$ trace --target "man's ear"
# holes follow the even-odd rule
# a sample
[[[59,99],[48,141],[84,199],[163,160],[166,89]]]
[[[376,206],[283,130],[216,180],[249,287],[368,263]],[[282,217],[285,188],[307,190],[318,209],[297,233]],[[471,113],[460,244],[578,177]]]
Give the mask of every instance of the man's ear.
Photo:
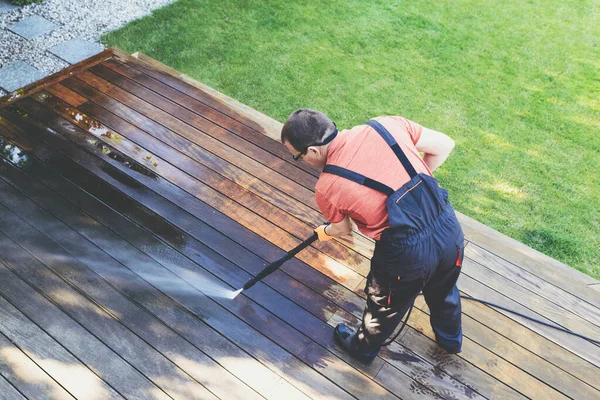
[[[319,155],[319,151],[317,147],[318,146],[311,146],[307,148],[307,153],[309,153],[315,156],[317,156]]]

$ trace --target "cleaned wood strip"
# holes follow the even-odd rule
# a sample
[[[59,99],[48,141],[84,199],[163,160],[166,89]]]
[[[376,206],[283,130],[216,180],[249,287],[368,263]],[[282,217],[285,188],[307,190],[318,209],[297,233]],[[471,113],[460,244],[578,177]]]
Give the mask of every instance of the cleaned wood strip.
[[[513,263],[543,279],[586,301],[596,307],[600,307],[600,299],[596,292],[587,287],[585,283],[594,283],[594,279],[584,274],[534,250],[513,239],[494,230],[462,214],[457,213],[460,222],[467,239],[481,247]]]
[[[119,53],[113,59],[134,68],[157,81],[169,86],[184,94],[201,102],[213,108],[223,114],[251,128],[251,131],[242,131],[248,135],[247,139],[274,154],[278,155],[284,160],[289,162],[295,167],[305,171],[314,177],[318,177],[320,171],[311,166],[304,163],[291,163],[287,151],[279,142],[282,124],[238,102],[207,86],[192,80],[188,77],[178,72],[172,73],[172,69],[158,63],[149,64],[126,54]]]
[[[279,343],[283,343],[292,353],[298,354],[310,341],[297,338],[293,330],[279,323],[265,311],[252,302],[245,300],[245,295],[240,295],[229,307],[235,313],[263,333]],[[284,298],[278,299],[276,294],[271,292],[271,297],[276,296],[262,301],[269,307],[274,308],[280,317],[287,319],[289,323],[294,323],[300,329],[317,329],[313,333],[307,332],[309,336],[321,339],[324,335],[321,328],[314,322],[307,326],[301,323],[301,319],[294,318],[295,313],[302,316],[302,311],[283,301]],[[164,266],[184,274],[188,281],[192,275],[186,274],[186,269],[182,266],[186,261],[174,263],[171,257]],[[365,379],[363,387],[365,391],[381,392],[373,382]],[[261,289],[266,287],[259,283],[253,289],[252,296],[262,295]],[[149,267],[138,260],[135,264],[135,268],[142,268],[145,274]],[[333,342],[331,329],[325,324],[328,330],[327,339]],[[170,283],[169,278],[160,276],[162,282]],[[196,273],[203,273],[198,270],[196,265],[190,265]],[[311,321],[310,315],[304,314],[303,318],[307,321]],[[223,299],[220,303],[231,303]],[[236,275],[231,279],[240,279]],[[227,270],[222,272],[226,274]]]
[[[117,82],[123,87],[134,93],[134,96],[103,79],[88,73],[78,75],[79,79],[98,90],[126,104],[134,110],[139,112],[168,128],[180,134],[195,128],[199,128],[194,131],[184,135],[187,139],[191,139],[197,144],[201,144],[201,139],[197,136],[202,135],[201,131],[209,132],[207,127],[203,127],[193,121],[201,118],[191,112],[180,116],[182,112],[180,107],[149,91],[117,74],[111,70],[106,68],[96,71],[104,77]],[[286,209],[301,220],[310,222],[313,227],[317,226],[322,218],[315,210],[314,195],[311,191],[292,187],[288,188],[289,179],[286,171],[279,171],[275,165],[274,169],[278,172],[273,172],[263,166],[260,170],[253,172],[257,177],[280,189],[282,192],[290,194],[299,199],[306,205],[310,205],[312,209],[304,207],[300,204],[295,205],[285,200],[278,202],[279,206]],[[333,255],[342,251],[345,256],[340,258],[350,258],[349,262],[359,262],[354,260],[361,255],[349,253],[342,245],[334,248],[333,244],[322,244],[321,246],[328,249]],[[237,156],[231,148],[229,148],[229,161],[249,172],[254,168],[246,166],[246,158]],[[170,113],[174,114],[178,119],[144,102],[152,100],[152,104],[159,104]],[[247,154],[256,159],[257,155],[253,155],[247,146],[236,149],[242,154]],[[174,132],[167,132],[168,140],[172,140],[175,134]],[[181,152],[190,146],[185,145],[177,147]],[[213,168],[218,172],[220,167]],[[286,179],[281,175],[285,173]],[[290,230],[295,231],[291,225]],[[149,112],[152,108],[155,112]],[[211,135],[218,139],[217,135]],[[235,160],[231,158],[236,155]],[[281,219],[285,222],[283,215]],[[147,132],[154,132],[152,129]]]
[[[0,374],[0,399],[5,400],[17,400],[26,399],[5,377]]]
[[[11,395],[6,397],[7,399],[16,398],[14,392],[18,394],[23,398],[28,397],[32,399],[45,398],[50,398],[60,400],[72,400],[75,398],[70,394],[36,364],[22,351],[9,340],[5,335],[0,332],[0,375],[6,379],[0,378],[0,400],[5,393]],[[10,382],[11,389],[6,385],[1,382]]]
[[[280,132],[283,124],[256,111],[223,94],[172,69],[159,62],[148,57],[141,53],[131,56],[117,50],[115,56],[111,61],[118,60],[130,67],[135,68],[156,79],[164,82],[163,77],[173,83],[175,88],[183,82],[194,92],[199,90],[200,95],[208,95],[229,106],[236,112],[247,116],[254,123],[259,125],[258,132],[272,139],[258,144],[265,149],[274,142],[279,146]],[[371,257],[374,244],[373,240],[367,238],[355,230],[354,233],[338,240],[366,257]],[[317,177],[321,174],[319,170],[302,162],[295,165]],[[183,89],[182,92],[194,97]],[[314,184],[308,187],[313,191]],[[285,156],[283,160],[289,160]]]
[[[491,270],[480,264],[469,259],[463,267],[463,273],[493,289],[500,292],[507,297],[513,299],[518,303],[531,311],[528,315],[532,313],[544,317],[547,321],[558,325],[592,338],[600,339],[600,327],[594,325],[579,316],[569,312],[534,293],[523,289],[522,287],[506,278],[502,275]],[[593,349],[586,345],[591,343],[571,336],[568,341],[575,342],[583,342],[586,344],[585,348]],[[597,355],[600,357],[600,346],[596,346]]]
[[[465,250],[465,255],[471,259],[509,280],[529,290],[537,295],[542,297],[554,304],[560,309],[560,313],[573,313],[593,324],[600,328],[600,309],[552,284],[521,268],[517,265],[510,263],[504,259],[474,244],[469,246]]]
[[[288,163],[255,145],[233,134],[229,131],[185,109],[147,89],[133,82],[121,78],[120,84],[127,87],[127,89],[137,93],[133,94],[88,71],[83,71],[74,77],[93,87],[166,127],[180,134],[193,139],[198,136],[206,136],[218,141],[227,146],[231,152],[246,156],[262,167],[270,169],[269,175],[278,180],[288,176],[294,177],[294,181],[297,179],[301,185],[307,188],[313,186],[314,178],[304,183],[301,178],[305,175],[296,176],[299,170]],[[111,75],[121,76],[112,71]]]
[[[150,94],[134,81],[139,83],[143,76],[139,72],[135,73],[127,66],[109,60],[107,63],[93,67],[90,71],[111,83],[147,101],[151,101],[153,105],[160,105],[154,99],[160,99],[159,95],[164,96],[177,104],[166,103],[168,107],[162,109],[171,113],[185,107],[195,111],[197,115],[217,123],[209,109],[194,107],[194,100],[186,96],[178,98],[182,95],[164,84],[154,88],[155,94]],[[307,187],[310,193],[303,188],[281,189],[287,194],[297,199],[312,208],[312,213],[306,209],[303,214],[299,214],[292,209],[291,213],[301,219],[307,221],[312,221],[316,225],[322,218],[316,206],[313,193],[314,183],[310,182]],[[357,235],[353,241],[342,241],[353,248],[354,242],[362,248],[368,248],[370,244],[366,238]],[[240,130],[235,127],[228,127],[226,123],[220,124],[234,133]],[[263,141],[258,143],[253,139],[251,144],[264,144],[265,139],[271,144],[273,142],[267,138],[261,137]],[[192,115],[185,115],[178,118],[189,123]],[[285,173],[285,177],[299,182],[295,175],[289,175]],[[286,160],[290,156],[281,144],[276,144],[286,152]],[[178,150],[185,151],[188,146],[181,146]],[[237,149],[245,153],[247,146]],[[152,78],[146,77],[153,82]]]
[[[161,398],[156,387],[150,387],[137,378],[137,373],[130,368],[121,368],[120,359],[107,348],[98,351],[97,340],[71,320],[64,323],[66,316],[8,269],[4,263],[0,261],[0,275],[3,283],[0,287],[0,330],[50,376],[76,398],[120,399],[124,398],[112,388],[118,389],[123,396],[134,398]],[[7,248],[14,253],[19,247],[0,232],[0,244],[5,252]],[[106,377],[106,382],[99,378],[97,374]],[[60,345],[55,339],[60,337]]]
[[[467,362],[463,362],[460,370],[450,368],[448,372],[440,362],[439,356],[434,359],[427,354],[433,352],[437,355],[442,353],[437,345],[422,335],[422,341],[431,342],[426,346],[406,346],[401,339],[381,349],[380,357],[396,369],[402,372],[405,381],[409,377],[417,381],[412,384],[407,383],[403,386],[415,388],[410,392],[419,392],[419,388],[426,386],[431,390],[445,398],[449,397],[457,399],[479,399],[496,395],[502,395],[502,398],[519,398],[515,391],[503,385],[493,378],[483,373],[477,368]],[[335,326],[339,323],[344,323],[352,327],[359,327],[361,319],[346,312],[339,310],[328,322],[331,326]],[[394,387],[392,383],[381,382],[389,388]],[[385,379],[383,377],[379,377],[380,382]],[[388,369],[386,376],[391,374]],[[405,329],[412,329],[407,326]]]
[[[94,290],[94,282],[101,289],[103,283],[92,275],[78,262],[56,244],[43,236],[2,205],[0,205],[0,230],[38,259],[37,260],[21,251],[19,256],[7,255],[3,256],[5,263],[17,271],[19,277],[40,291],[66,314],[89,332],[98,340],[109,348],[173,399],[217,399],[214,395],[167,359],[158,351],[122,325],[112,316],[119,311],[109,308],[103,309],[61,280],[55,273],[62,273],[79,282],[89,281],[91,285],[86,290]],[[150,330],[152,324],[142,327]],[[38,225],[44,222],[37,220]],[[130,322],[136,321],[131,317]]]
[[[70,105],[74,107],[77,107],[89,101],[84,97],[78,94],[59,83],[53,85],[46,88],[45,90],[53,95],[62,99]]]
[[[501,313],[533,331],[538,333],[560,346],[591,363],[596,369],[600,364],[600,353],[597,346],[591,343],[579,338],[546,326],[541,325],[504,311],[498,310]],[[478,281],[463,273],[459,278],[458,287],[465,293],[470,296],[483,299],[529,316],[535,318],[551,323],[549,320],[533,312],[519,303],[511,297],[506,296],[503,292],[498,292]],[[464,265],[474,261],[466,259]],[[516,299],[520,299],[518,295]]]
[[[96,303],[101,308],[110,312],[112,316],[205,387],[217,396],[242,399],[257,399],[261,397],[232,376],[204,354],[186,342],[158,320],[130,301],[90,270],[78,263],[86,261],[86,265],[95,264],[101,269],[104,264],[112,265],[116,262],[86,240],[39,209],[30,201],[0,181],[0,187],[4,195],[0,202],[41,231],[76,257],[78,262],[65,253],[60,263],[45,261],[57,275],[61,276]],[[170,371],[171,367],[161,369],[160,382],[177,382],[180,387],[172,397],[183,396],[188,399],[200,396],[204,398],[212,398],[210,394],[176,370],[179,377],[170,377],[163,371]],[[47,254],[60,255],[64,250],[48,244],[48,240],[35,232],[30,232],[31,237],[37,237],[35,245],[54,247],[53,251],[43,252],[40,258]],[[136,352],[136,356],[142,357],[145,364],[157,357],[143,355],[144,350]],[[42,271],[45,284],[57,280],[47,271]],[[75,293],[68,296],[70,302],[81,296]],[[61,294],[68,293],[70,289],[61,289]],[[110,241],[108,245],[112,244],[118,247],[115,241]],[[101,329],[106,330],[107,326],[103,324]],[[27,231],[28,227],[22,227],[23,231]],[[86,302],[82,297],[81,302]]]
[[[105,81],[88,73],[87,77],[90,82],[102,87],[106,86],[114,88],[111,93],[105,93],[92,85],[80,80],[81,76],[72,77],[62,82],[66,87],[87,98],[123,119],[163,141],[167,141],[182,151],[191,144],[195,145],[194,149],[201,149],[232,164],[242,168],[248,173],[271,185],[287,193],[296,192],[296,196],[302,196],[306,202],[314,202],[314,198],[308,189],[285,177],[253,159],[245,152],[240,152],[233,149],[226,144],[184,123],[144,101],[113,86],[108,86]],[[201,160],[207,162],[215,160],[213,156],[207,159],[205,155]],[[197,150],[192,155],[198,157],[199,155]],[[158,117],[159,121],[153,119]]]
[[[247,146],[256,146],[276,156],[287,164],[286,168],[291,174],[286,176],[297,182],[301,182],[310,189],[315,184],[315,177],[297,167],[301,164],[292,161],[291,156],[283,144],[274,141],[197,100],[168,86],[128,65],[117,62],[113,59],[95,67],[87,70],[134,94],[138,93],[142,94],[150,90],[157,95],[165,97],[183,110],[188,110],[196,115],[206,119],[243,139]],[[122,78],[127,77],[131,82]]]
[[[107,126],[78,109],[74,109],[67,104],[45,92],[41,92],[32,97],[67,120],[111,146],[158,173],[165,178],[189,192],[194,191],[203,193],[203,200],[218,210],[234,212],[230,209],[237,205],[228,201],[225,195],[241,206],[246,208],[297,237],[309,236],[314,229],[272,204],[270,195],[279,193],[272,190],[266,195],[258,196],[244,189],[251,189],[237,184],[176,151],[131,126],[124,125],[118,130],[113,126]],[[344,260],[346,265],[364,275],[368,272],[369,260],[342,246],[335,246],[329,243],[322,243],[318,247],[335,259]],[[280,205],[290,204],[290,198],[281,200]],[[214,199],[212,202],[204,199]],[[181,170],[187,173],[182,175]]]
[[[49,184],[76,203],[66,204],[64,200],[22,174],[12,174],[15,170],[14,166],[6,165],[2,176],[38,203],[44,206],[55,215],[78,230],[85,238],[70,241],[69,236],[55,231],[50,232],[54,240],[60,240],[63,246],[78,256],[81,261],[120,290],[132,300],[163,321],[187,340],[243,380],[260,393],[267,394],[280,379],[278,375],[273,373],[251,358],[242,350],[214,331],[179,304],[173,301],[124,267],[113,267],[117,261],[93,246],[86,246],[86,239],[92,241],[119,254],[126,254],[119,243],[122,239],[84,214],[80,214],[75,207],[90,203],[87,212],[103,215],[103,210],[113,213],[116,218],[108,222],[113,229],[121,227],[146,246],[151,246],[161,252],[165,246],[150,237],[110,209],[81,190],[79,194],[72,191],[72,184],[64,180],[62,185],[52,184],[58,175],[46,169],[47,175],[39,177],[45,184]],[[36,161],[31,159],[31,164],[27,166],[28,172],[38,176],[32,168]],[[236,388],[225,378],[223,382],[226,388]],[[193,357],[194,351],[186,350],[186,358]],[[163,333],[165,340],[174,340],[167,334]],[[207,364],[207,360],[196,360],[203,365]],[[186,284],[182,282],[180,288],[185,288]],[[236,360],[244,360],[243,365]]]

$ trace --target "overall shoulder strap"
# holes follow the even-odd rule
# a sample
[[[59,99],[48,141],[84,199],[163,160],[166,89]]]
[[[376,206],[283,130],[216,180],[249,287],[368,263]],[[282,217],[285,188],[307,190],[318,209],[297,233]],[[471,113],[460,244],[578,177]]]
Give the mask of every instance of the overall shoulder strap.
[[[393,194],[396,191],[386,185],[365,176],[342,167],[327,164],[323,169],[323,172],[328,173],[342,177],[383,193],[389,196]],[[408,173],[411,179],[417,175],[416,171],[410,162],[407,157],[393,137],[385,127],[377,121],[373,120],[369,120],[366,124],[374,129],[379,133],[394,152]]]
[[[416,171],[399,145],[393,137],[389,132],[382,124],[377,121],[373,120],[369,120],[366,124],[375,129],[391,148],[394,152],[408,173],[411,179],[417,175]]]
[[[328,173],[342,177],[383,193],[389,196],[393,194],[394,190],[388,186],[369,178],[365,176],[342,167],[337,166],[333,165],[325,165],[322,172]]]

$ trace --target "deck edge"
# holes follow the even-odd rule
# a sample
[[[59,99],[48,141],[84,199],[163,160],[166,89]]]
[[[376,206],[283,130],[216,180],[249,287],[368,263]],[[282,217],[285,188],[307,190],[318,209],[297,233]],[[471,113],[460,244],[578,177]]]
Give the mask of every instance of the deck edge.
[[[80,72],[90,67],[113,57],[115,53],[115,48],[109,48],[91,57],[70,66],[55,73],[14,91],[0,98],[0,108],[7,106],[13,102],[22,98],[27,97],[47,87],[59,82],[72,75]]]

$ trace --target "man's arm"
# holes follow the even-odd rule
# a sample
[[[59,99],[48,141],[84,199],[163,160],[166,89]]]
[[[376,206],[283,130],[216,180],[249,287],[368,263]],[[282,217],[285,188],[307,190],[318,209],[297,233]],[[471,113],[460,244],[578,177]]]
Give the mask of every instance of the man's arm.
[[[421,135],[418,141],[415,145],[418,151],[424,153],[423,159],[431,171],[437,169],[447,158],[453,149],[455,144],[451,138],[443,133],[439,132],[423,127]]]

